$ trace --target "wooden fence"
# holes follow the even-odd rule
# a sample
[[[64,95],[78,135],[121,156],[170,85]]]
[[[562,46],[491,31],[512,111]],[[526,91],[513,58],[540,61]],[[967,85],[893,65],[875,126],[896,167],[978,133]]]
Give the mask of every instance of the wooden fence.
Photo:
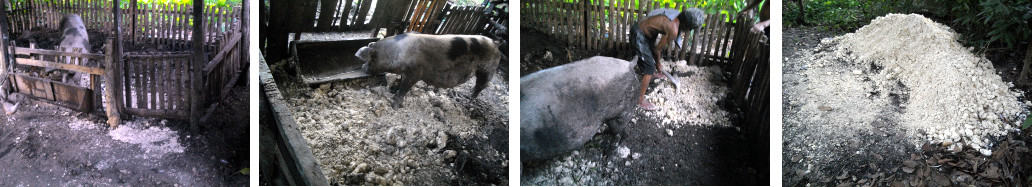
[[[486,17],[484,11],[485,7],[479,6],[456,6],[451,8],[450,6],[442,25],[429,33],[442,34],[481,34],[486,26]]]
[[[745,132],[747,137],[751,137],[755,141],[751,145],[754,150],[760,150],[764,153],[770,149],[770,78],[770,49],[769,42],[763,34],[751,33],[750,29],[754,22],[749,19],[741,19],[733,25],[734,31],[733,42],[731,46],[729,63],[720,64],[725,71],[731,73],[727,76],[729,81],[731,90],[729,97],[744,114],[740,123]],[[765,154],[761,154],[754,165],[763,166],[768,166],[770,162],[769,157]],[[766,176],[769,176],[769,167],[761,167],[759,176],[765,177],[760,181],[767,181]]]
[[[244,60],[245,50],[249,47],[242,44],[244,39],[242,33],[235,33],[232,37],[206,65],[202,70],[202,80],[206,81],[204,91],[202,95],[203,106],[208,107],[205,115],[201,119],[201,121],[206,121],[217,107],[218,103],[226,97],[232,88],[240,78],[246,74],[246,68],[249,64],[247,60]]]
[[[128,114],[183,119],[206,121],[221,100],[227,96],[230,88],[244,75],[248,62],[246,58],[246,27],[241,7],[221,7],[207,6],[203,9],[205,29],[205,54],[193,50],[193,6],[137,4],[133,0],[130,5],[121,5],[120,25],[113,25],[112,2],[76,0],[66,1],[26,0],[6,6],[9,34],[35,30],[57,30],[62,13],[76,13],[82,16],[89,31],[107,32],[111,36],[115,26],[122,27],[120,35],[125,39],[119,44],[126,52],[112,58],[110,50],[104,56],[110,57],[105,61],[122,60],[114,64],[113,72],[103,76],[106,82],[116,83],[112,87],[119,89],[113,97],[120,107]],[[14,64],[33,63],[31,59],[16,59]],[[198,55],[206,56],[206,61],[197,62]],[[71,53],[64,55],[79,56],[90,54]],[[194,116],[191,111],[208,111]],[[108,81],[111,76],[119,79]],[[22,77],[14,80],[29,80]],[[112,46],[112,39],[107,46]],[[21,91],[16,88],[12,91]]]
[[[193,62],[193,53],[183,52],[130,52],[124,56],[122,76],[123,84],[124,107],[126,113],[144,116],[158,116],[167,118],[188,119],[189,115],[191,91],[193,77],[190,72],[194,72]]]
[[[570,44],[588,50],[592,50],[630,54],[634,51],[630,43],[630,27],[639,20],[645,17],[648,12],[655,9],[672,7],[679,10],[685,10],[689,8],[681,4],[672,5],[649,1],[634,5],[634,1],[619,2],[610,0],[608,4],[601,0],[588,0],[572,3],[561,0],[529,0],[522,3],[521,25],[541,31]],[[735,20],[734,16],[720,15],[711,15],[706,18],[703,27],[693,32],[682,35],[682,48],[672,44],[663,54],[663,58],[669,60],[686,60],[690,64],[696,64],[705,62],[726,62],[730,57],[730,45],[735,33],[730,20]],[[750,23],[754,20],[743,20]]]
[[[122,13],[121,23],[123,40],[130,45],[160,46],[168,49],[157,49],[153,51],[185,51],[191,49],[190,44],[192,40],[192,5],[156,4],[145,3],[136,5],[126,4],[121,5]],[[112,1],[97,1],[77,0],[59,1],[37,0],[26,0],[10,3],[6,8],[9,18],[10,30],[14,36],[25,31],[44,29],[57,30],[63,13],[71,13],[80,14],[87,28],[92,31],[100,30],[109,31],[113,29]],[[205,16],[206,43],[211,44],[211,50],[216,50],[230,35],[234,25],[239,25],[240,20],[238,16],[240,7],[227,7],[205,6],[203,11]]]
[[[105,66],[93,62],[106,62],[107,56],[97,53],[83,53],[77,50],[70,52],[61,49],[55,50],[37,49],[33,44],[26,48],[20,47],[13,47],[7,50],[13,51],[14,57],[14,63],[11,68],[23,68],[28,69],[49,68],[84,74],[89,77],[89,86],[75,85],[43,78],[28,71],[16,71],[12,74],[7,71],[1,74],[6,74],[12,92],[15,92],[54,103],[58,105],[83,111],[90,111],[95,108],[102,108],[100,78],[106,74]],[[8,69],[4,65],[1,69]],[[111,50],[110,46],[107,51]]]

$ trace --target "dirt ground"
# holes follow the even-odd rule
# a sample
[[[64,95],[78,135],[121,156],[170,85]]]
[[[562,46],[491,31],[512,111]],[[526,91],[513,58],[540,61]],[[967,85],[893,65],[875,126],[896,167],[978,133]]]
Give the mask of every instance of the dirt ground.
[[[992,156],[986,156],[973,149],[967,148],[958,152],[947,151],[946,145],[933,145],[917,141],[907,135],[914,133],[898,126],[898,119],[904,108],[899,104],[908,102],[908,95],[891,93],[886,101],[868,100],[854,102],[822,101],[833,104],[821,105],[817,114],[800,108],[818,102],[806,99],[805,95],[821,94],[814,87],[823,87],[832,82],[845,82],[862,80],[845,71],[862,67],[851,67],[847,64],[834,64],[827,66],[815,66],[800,59],[819,44],[820,40],[835,35],[809,28],[786,28],[784,34],[783,58],[783,72],[784,102],[782,181],[785,186],[833,185],[844,186],[949,186],[964,185],[987,186],[1026,186],[1031,184],[1028,177],[1032,175],[1032,165],[1028,161],[1032,156],[1027,144],[1028,132],[1009,131],[1006,136],[991,138]],[[879,111],[874,121],[865,121],[851,114],[836,114],[835,110],[846,110],[838,105],[844,103],[860,104],[841,106],[866,110]],[[989,54],[994,66],[1005,81],[1014,82],[1013,65],[1005,65],[1015,60],[993,59],[998,54]],[[839,123],[854,119],[850,124],[857,123],[846,129],[817,126],[813,124]],[[835,97],[817,96],[826,99],[853,98],[845,96]]]
[[[667,62],[673,76],[681,81],[682,89],[673,89],[669,82],[653,83],[647,97],[663,109],[656,111],[636,110],[636,116],[626,129],[629,135],[614,149],[613,134],[599,133],[581,149],[549,160],[522,164],[520,185],[762,185],[767,181],[757,174],[759,169],[752,164],[759,155],[769,154],[768,150],[758,150],[750,147],[742,129],[736,127],[735,120],[739,118],[737,112],[731,111],[725,102],[728,91],[723,73],[718,66],[690,66],[680,62]],[[521,31],[523,41],[536,41],[531,45],[521,45],[521,75],[526,75],[539,70],[594,56],[602,53],[568,48],[560,42],[540,32],[525,29]]]
[[[41,101],[24,100],[18,112],[10,116],[4,115],[0,125],[0,166],[0,186],[223,186],[247,186],[249,177],[237,172],[247,167],[248,159],[248,110],[239,108],[248,104],[247,86],[238,85],[231,91],[231,95],[213,116],[210,123],[193,131],[189,130],[189,124],[183,121],[138,117],[127,118],[115,131],[108,129],[105,118],[99,114],[81,113]]]
[[[311,86],[300,84],[287,60],[269,65],[283,95],[297,120],[301,133],[311,148],[324,174],[332,185],[508,185],[508,83],[503,73],[496,73],[489,86],[476,98],[470,98],[475,78],[454,88],[436,88],[420,82],[405,97],[404,107],[392,109],[393,94],[387,91],[387,85],[393,85],[401,77],[394,74],[380,75],[334,82]],[[304,36],[305,40],[339,39],[349,34]]]

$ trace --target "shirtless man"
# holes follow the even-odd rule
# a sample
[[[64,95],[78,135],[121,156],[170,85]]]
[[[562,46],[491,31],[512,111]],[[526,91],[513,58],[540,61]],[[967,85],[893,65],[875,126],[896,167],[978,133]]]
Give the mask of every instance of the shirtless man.
[[[660,67],[660,52],[665,49],[673,41],[681,36],[681,30],[686,32],[700,28],[703,23],[705,15],[701,9],[696,8],[692,8],[682,12],[672,9],[657,9],[650,12],[645,19],[638,21],[631,29],[630,37],[638,55],[638,66],[644,73],[641,83],[640,93],[638,99],[638,106],[645,110],[654,110],[658,109],[656,106],[644,99],[645,94],[652,77],[661,78],[665,78]],[[663,35],[659,39],[660,43],[656,44],[656,39],[661,34]]]

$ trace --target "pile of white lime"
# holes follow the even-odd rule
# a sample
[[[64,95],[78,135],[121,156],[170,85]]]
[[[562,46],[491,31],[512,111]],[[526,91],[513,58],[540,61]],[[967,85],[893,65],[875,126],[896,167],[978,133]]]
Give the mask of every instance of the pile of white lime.
[[[683,61],[662,61],[664,71],[669,71],[673,73],[669,79],[677,79],[681,86],[677,87],[668,80],[661,82],[654,88],[654,92],[646,95],[646,99],[657,106],[659,110],[645,112],[645,116],[659,119],[661,123],[653,124],[658,128],[680,128],[685,125],[710,126],[731,126],[730,113],[720,106],[719,101],[726,98],[729,91],[720,68],[716,66],[702,66],[690,65]]]
[[[876,67],[880,68],[850,70],[854,74],[868,74],[876,87],[885,88],[901,83],[908,91],[904,92],[909,99],[901,104],[905,110],[900,116],[900,125],[916,133],[910,135],[923,140],[948,146],[953,150],[958,150],[965,144],[987,155],[991,154],[989,138],[1006,134],[1007,130],[1015,130],[1020,124],[1023,104],[1018,101],[1020,91],[1012,90],[1013,84],[1005,82],[995,73],[992,63],[982,56],[978,56],[958,42],[959,35],[946,26],[919,15],[890,14],[875,19],[869,24],[852,33],[822,41],[817,56],[821,56],[814,65],[821,66],[833,62],[828,59],[845,60],[854,67]]]

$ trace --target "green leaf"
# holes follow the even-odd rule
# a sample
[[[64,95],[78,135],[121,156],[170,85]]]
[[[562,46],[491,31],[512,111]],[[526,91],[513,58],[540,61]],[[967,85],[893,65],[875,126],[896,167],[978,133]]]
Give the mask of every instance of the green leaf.
[[[1032,114],[1029,114],[1027,118],[1023,123],[1022,125],[1022,129],[1028,129],[1031,125],[1032,127]]]
[[[239,173],[243,174],[244,175],[249,175],[249,168],[244,168],[240,170]]]

